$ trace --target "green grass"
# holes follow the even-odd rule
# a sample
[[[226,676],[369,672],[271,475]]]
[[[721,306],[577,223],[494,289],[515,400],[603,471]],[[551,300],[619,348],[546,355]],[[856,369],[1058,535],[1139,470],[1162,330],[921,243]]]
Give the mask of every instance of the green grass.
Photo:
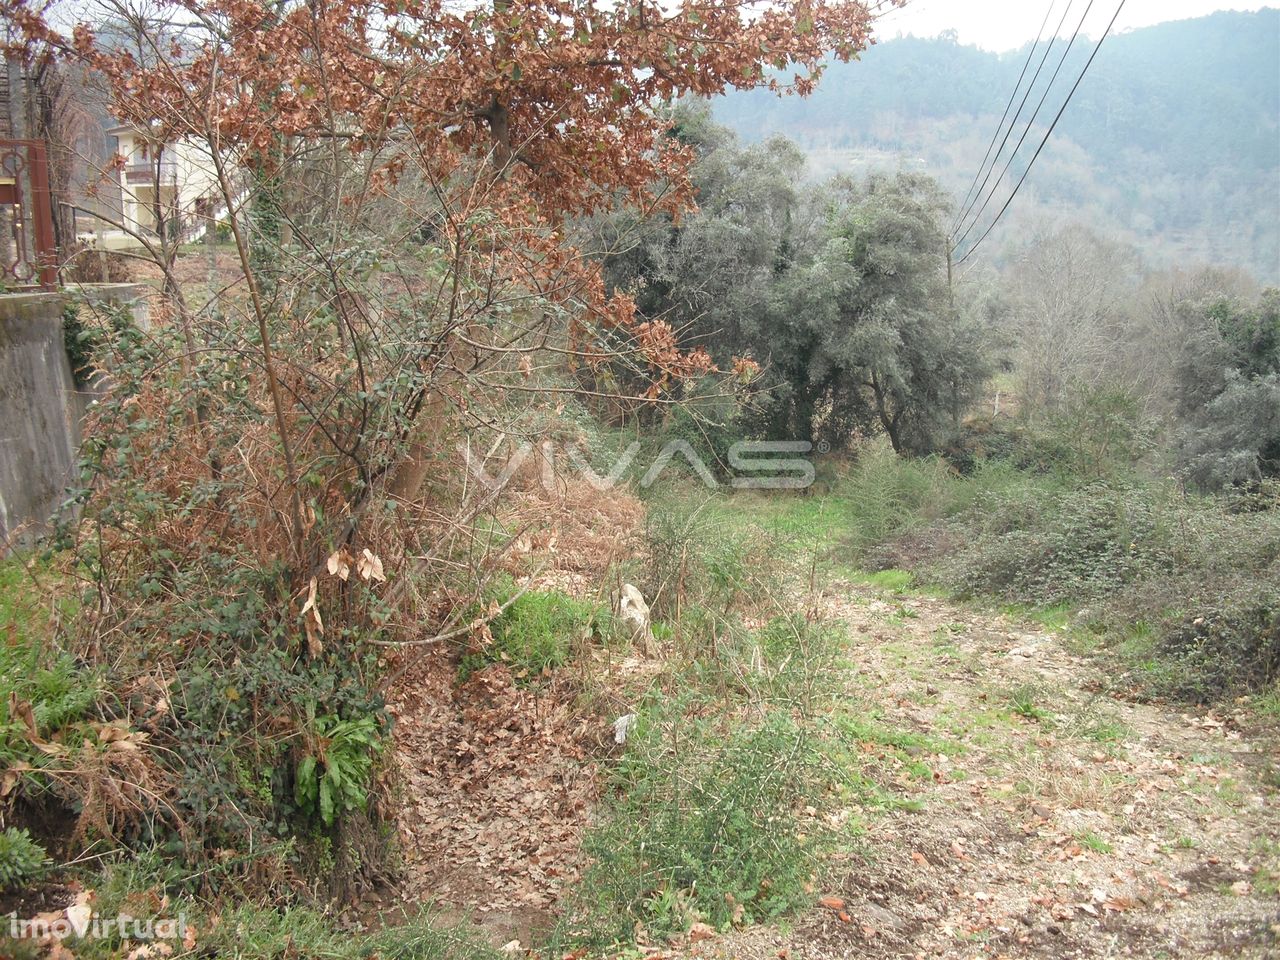
[[[1075,840],[1080,846],[1097,853],[1104,854],[1108,854],[1114,852],[1114,847],[1108,842],[1096,833],[1091,831],[1075,835]]]
[[[1252,880],[1255,891],[1265,896],[1277,896],[1280,892],[1280,840],[1264,837],[1260,837],[1251,844],[1251,853],[1264,861],[1255,868]]]
[[[1280,722],[1280,683],[1276,683],[1272,688],[1257,695],[1251,700],[1251,707],[1257,715],[1273,722]]]
[[[1022,686],[1010,692],[1008,699],[1012,712],[1025,719],[1038,722],[1042,722],[1049,719],[1052,714],[1038,702],[1042,696],[1041,691],[1031,686]]]
[[[908,571],[891,569],[876,572],[865,575],[864,582],[872,586],[899,593],[904,592],[913,587],[915,580],[915,575]]]
[[[74,610],[72,603],[50,596],[59,585],[56,575],[49,569],[29,570],[14,558],[0,563],[0,766],[7,767],[21,761],[37,767],[48,762],[48,756],[34,747],[21,714],[29,704],[39,738],[49,740],[69,726],[86,718],[95,702],[103,695],[97,674],[85,669],[58,647],[54,616],[70,616]]]
[[[444,920],[427,911],[360,933],[320,909],[293,905],[275,906],[229,894],[224,900],[192,896],[193,877],[184,879],[180,871],[155,852],[142,851],[132,858],[108,863],[96,871],[80,874],[80,881],[94,891],[94,912],[97,917],[112,918],[125,914],[152,925],[166,920],[173,929],[180,918],[194,934],[196,955],[239,960],[364,960],[376,956],[409,960],[500,960],[504,955],[484,944],[473,930]],[[72,939],[66,944],[79,960],[119,960],[125,945],[117,929],[103,923],[104,936]],[[170,944],[176,954],[183,954],[180,939]],[[0,954],[8,945],[0,938]]]
[[[851,713],[843,713],[837,716],[836,722],[843,733],[859,742],[872,743],[890,747],[908,754],[912,751],[953,756],[963,753],[965,749],[963,745],[955,741],[892,727],[875,718]]]
[[[959,746],[920,734],[896,732],[884,721],[852,719],[846,688],[849,639],[843,630],[793,611],[804,596],[795,581],[819,551],[837,543],[831,505],[815,498],[739,496],[676,498],[653,494],[646,525],[648,597],[672,630],[672,657],[665,671],[633,700],[638,719],[610,773],[598,820],[583,841],[590,862],[568,903],[565,918],[549,949],[565,953],[579,946],[628,950],[641,932],[653,943],[680,933],[697,920],[721,929],[743,923],[775,921],[812,901],[813,880],[827,855],[847,844],[869,811],[920,808],[919,800],[901,798],[876,779],[881,772],[862,748],[864,736],[884,741],[910,777],[932,777],[924,754],[954,752]],[[846,814],[837,828],[824,814],[836,810]]]
[[[1011,617],[1035,623],[1049,631],[1058,632],[1065,632],[1070,628],[1075,609],[1071,603],[1061,603],[1045,607],[1037,607],[1014,604],[1004,604],[1001,608],[1002,612]]]
[[[576,644],[606,630],[610,621],[609,614],[596,606],[570,597],[557,591],[530,591],[516,597],[507,609],[489,625],[493,641],[485,650],[464,656],[459,668],[464,678],[487,664],[506,663],[518,679],[534,679],[566,664]],[[509,583],[500,588],[493,602],[503,604],[516,594],[516,588]]]
[[[446,920],[426,908],[415,914],[389,916],[385,926],[374,920],[366,930],[353,930],[350,923],[319,907],[304,906],[288,897],[282,902],[243,896],[225,869],[243,862],[244,857],[190,872],[157,848],[142,848],[125,857],[65,868],[59,878],[74,881],[93,893],[94,916],[104,920],[93,936],[69,939],[65,944],[79,960],[117,960],[139,944],[126,941],[109,921],[122,915],[137,919],[140,928],[176,939],[168,942],[176,955],[186,955],[181,945],[184,926],[195,939],[195,955],[240,960],[367,960],[379,956],[401,960],[502,960],[506,955],[488,946],[475,929],[453,920]],[[35,960],[44,953],[31,949],[30,942],[9,940],[6,927],[0,927],[0,956]],[[265,846],[249,858],[269,870],[287,857],[275,847]],[[204,895],[211,886],[223,892],[215,897]]]
[[[603,802],[601,819],[584,840],[584,850],[591,861],[576,892],[561,939],[603,948],[630,943],[640,923],[650,936],[676,935],[697,919],[723,929],[736,922],[765,922],[783,915],[810,900],[809,882],[820,857],[836,839],[817,816],[805,813],[833,794],[835,772],[827,760],[831,753],[811,726],[783,711],[772,711],[753,721],[719,719],[695,689],[675,699],[660,694],[641,706],[624,755],[611,773],[612,791]]]

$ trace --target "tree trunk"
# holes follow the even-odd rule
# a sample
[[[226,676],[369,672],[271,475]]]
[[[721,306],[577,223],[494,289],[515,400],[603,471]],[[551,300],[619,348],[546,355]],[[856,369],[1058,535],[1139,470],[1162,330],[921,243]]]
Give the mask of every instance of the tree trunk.
[[[900,422],[901,412],[891,415],[888,411],[888,401],[887,392],[883,389],[874,371],[871,376],[871,385],[875,401],[877,414],[895,452],[899,455],[903,453],[900,434]]]

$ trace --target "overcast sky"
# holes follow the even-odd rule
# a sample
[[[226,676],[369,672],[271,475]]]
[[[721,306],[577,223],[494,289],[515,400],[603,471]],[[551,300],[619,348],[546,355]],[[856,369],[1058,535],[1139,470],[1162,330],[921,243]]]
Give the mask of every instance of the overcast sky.
[[[949,29],[957,30],[961,42],[1000,52],[1015,48],[1034,39],[1044,19],[1050,0],[909,0],[907,7],[886,13],[879,25],[879,37],[885,39],[907,33],[930,37]],[[1254,10],[1277,5],[1275,1],[1260,3],[1205,0],[1128,0],[1116,26],[1117,32],[1167,21],[1201,16],[1217,10]],[[1084,28],[1085,33],[1096,38],[1105,28],[1116,8],[1116,0],[1098,0],[1093,6]],[[1076,0],[1066,20],[1073,31],[1088,5],[1087,0]],[[1050,29],[1058,23],[1069,0],[1055,0]]]

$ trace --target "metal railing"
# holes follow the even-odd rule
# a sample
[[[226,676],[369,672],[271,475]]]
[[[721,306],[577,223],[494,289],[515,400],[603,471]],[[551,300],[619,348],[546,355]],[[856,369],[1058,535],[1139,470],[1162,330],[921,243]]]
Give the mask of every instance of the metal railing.
[[[35,140],[0,140],[0,281],[5,287],[55,289],[57,282],[57,258],[53,227],[52,199],[49,187],[48,164],[45,143]]]
[[[162,184],[166,184],[178,177],[178,169],[176,161],[171,158],[164,158],[158,164],[153,160],[128,160],[124,167],[126,178],[129,183],[146,184],[154,183],[158,179]]]

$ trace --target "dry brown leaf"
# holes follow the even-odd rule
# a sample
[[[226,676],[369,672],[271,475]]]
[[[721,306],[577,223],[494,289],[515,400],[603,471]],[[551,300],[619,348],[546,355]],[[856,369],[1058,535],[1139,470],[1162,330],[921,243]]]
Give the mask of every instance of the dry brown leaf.
[[[690,942],[694,943],[715,938],[717,934],[715,929],[707,924],[702,922],[695,922],[690,928],[688,935]]]
[[[303,620],[309,654],[314,657],[320,656],[323,651],[323,645],[322,640],[324,629],[322,620],[316,604],[317,590],[317,578],[311,577],[309,585],[307,599],[302,609]]]
[[[19,699],[15,691],[10,691],[8,704],[10,717],[15,717],[21,720],[26,728],[27,735],[34,743],[39,741],[32,705],[29,702]]]
[[[173,949],[169,944],[162,942],[157,942],[140,946],[127,954],[126,960],[154,960],[158,958],[172,956]]]
[[[350,553],[345,544],[330,555],[326,562],[326,569],[331,576],[337,576],[344,582],[349,580],[352,558]]]
[[[382,583],[386,582],[382,561],[366,547],[357,559],[357,571],[364,580]]]
[[[3,775],[0,775],[0,798],[7,796],[14,788],[20,779],[22,773],[29,772],[35,769],[29,764],[21,761],[14,764],[4,771]]]

